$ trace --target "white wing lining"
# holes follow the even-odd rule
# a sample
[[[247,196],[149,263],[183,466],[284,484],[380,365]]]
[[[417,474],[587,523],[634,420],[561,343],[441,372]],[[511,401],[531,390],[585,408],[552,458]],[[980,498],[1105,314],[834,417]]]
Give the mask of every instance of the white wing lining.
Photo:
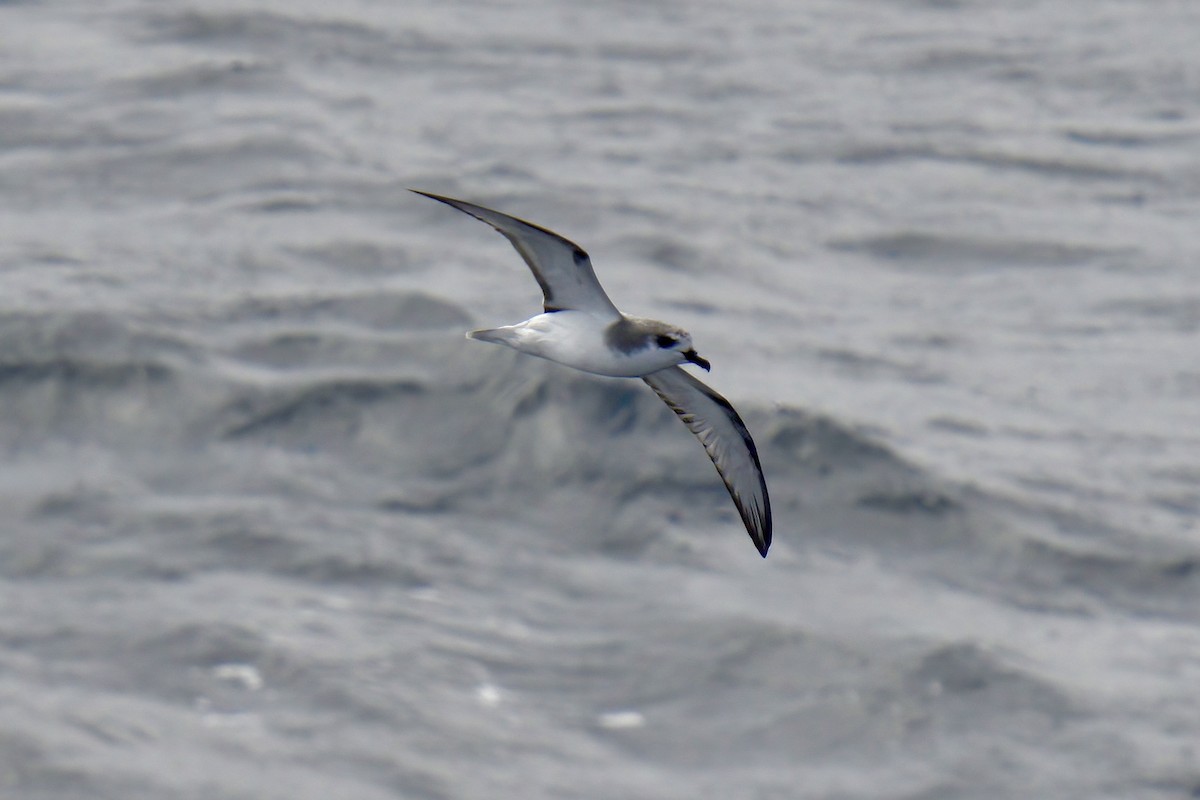
[[[604,291],[595,275],[588,254],[576,244],[553,232],[532,223],[474,204],[414,189],[413,192],[449,205],[489,225],[506,237],[526,262],[543,292],[545,311],[580,310],[616,319],[620,319],[620,313]]]
[[[748,430],[738,414],[725,398],[677,366],[642,376],[644,380],[699,439],[716,467],[736,506],[748,533],[762,556],[766,556],[772,540],[772,520],[769,497],[756,447]]]

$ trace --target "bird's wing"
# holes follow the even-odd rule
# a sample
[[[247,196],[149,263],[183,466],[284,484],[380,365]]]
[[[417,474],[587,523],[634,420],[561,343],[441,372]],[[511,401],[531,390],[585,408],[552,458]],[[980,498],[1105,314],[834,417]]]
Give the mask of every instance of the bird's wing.
[[[644,380],[700,440],[724,482],[757,549],[764,558],[772,541],[772,521],[768,491],[755,445],[743,421],[726,399],[679,367],[675,366],[643,376]]]
[[[416,193],[447,204],[486,223],[505,236],[526,261],[543,292],[545,311],[578,310],[616,319],[622,316],[608,297],[595,276],[588,254],[576,244],[540,226],[467,202],[412,189]]]

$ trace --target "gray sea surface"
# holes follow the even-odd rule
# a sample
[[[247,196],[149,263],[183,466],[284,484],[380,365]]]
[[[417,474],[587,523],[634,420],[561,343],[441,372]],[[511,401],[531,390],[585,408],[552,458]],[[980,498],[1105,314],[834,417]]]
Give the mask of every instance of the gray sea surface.
[[[0,20],[0,798],[143,800],[879,798],[1192,798],[1200,788],[1200,4],[1127,0],[700,1],[170,0],[4,2]],[[740,409],[759,445],[775,505],[775,545],[759,559],[702,447],[640,381],[596,378],[462,337],[471,328],[516,322],[539,310],[540,293],[517,254],[493,231],[405,188],[447,193],[531,219],[581,243],[621,309],[685,326],[715,367],[706,379]]]

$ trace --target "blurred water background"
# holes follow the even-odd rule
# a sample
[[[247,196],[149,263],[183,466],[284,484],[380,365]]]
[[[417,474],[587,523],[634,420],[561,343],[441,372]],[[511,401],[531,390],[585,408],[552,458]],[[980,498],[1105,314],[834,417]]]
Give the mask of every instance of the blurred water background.
[[[1200,5],[1129,0],[582,2],[7,1],[0,12],[0,797],[33,800],[396,798],[1183,798],[1200,796],[1200,278]],[[465,198],[543,223],[586,246],[609,293],[625,311],[680,323],[715,366],[708,380],[738,406],[759,443],[776,507],[775,547],[765,562],[757,556],[703,450],[641,382],[598,379],[462,338],[464,329],[520,321],[538,308],[538,289],[509,245],[482,225],[404,190],[408,185]]]

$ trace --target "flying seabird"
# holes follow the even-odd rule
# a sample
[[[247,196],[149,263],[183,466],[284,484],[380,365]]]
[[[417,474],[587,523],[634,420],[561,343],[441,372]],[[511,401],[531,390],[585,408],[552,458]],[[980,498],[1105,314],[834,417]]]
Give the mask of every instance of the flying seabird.
[[[544,312],[518,324],[468,332],[466,337],[499,344],[587,372],[610,377],[641,377],[700,440],[727,488],[759,553],[765,558],[772,539],[772,520],[768,493],[755,443],[739,415],[725,398],[681,368],[682,363],[692,363],[709,372],[711,364],[697,353],[688,332],[663,322],[626,316],[617,309],[596,279],[588,253],[574,243],[545,228],[475,204],[418,190],[412,190],[485,222],[507,238],[529,266],[544,295]]]

